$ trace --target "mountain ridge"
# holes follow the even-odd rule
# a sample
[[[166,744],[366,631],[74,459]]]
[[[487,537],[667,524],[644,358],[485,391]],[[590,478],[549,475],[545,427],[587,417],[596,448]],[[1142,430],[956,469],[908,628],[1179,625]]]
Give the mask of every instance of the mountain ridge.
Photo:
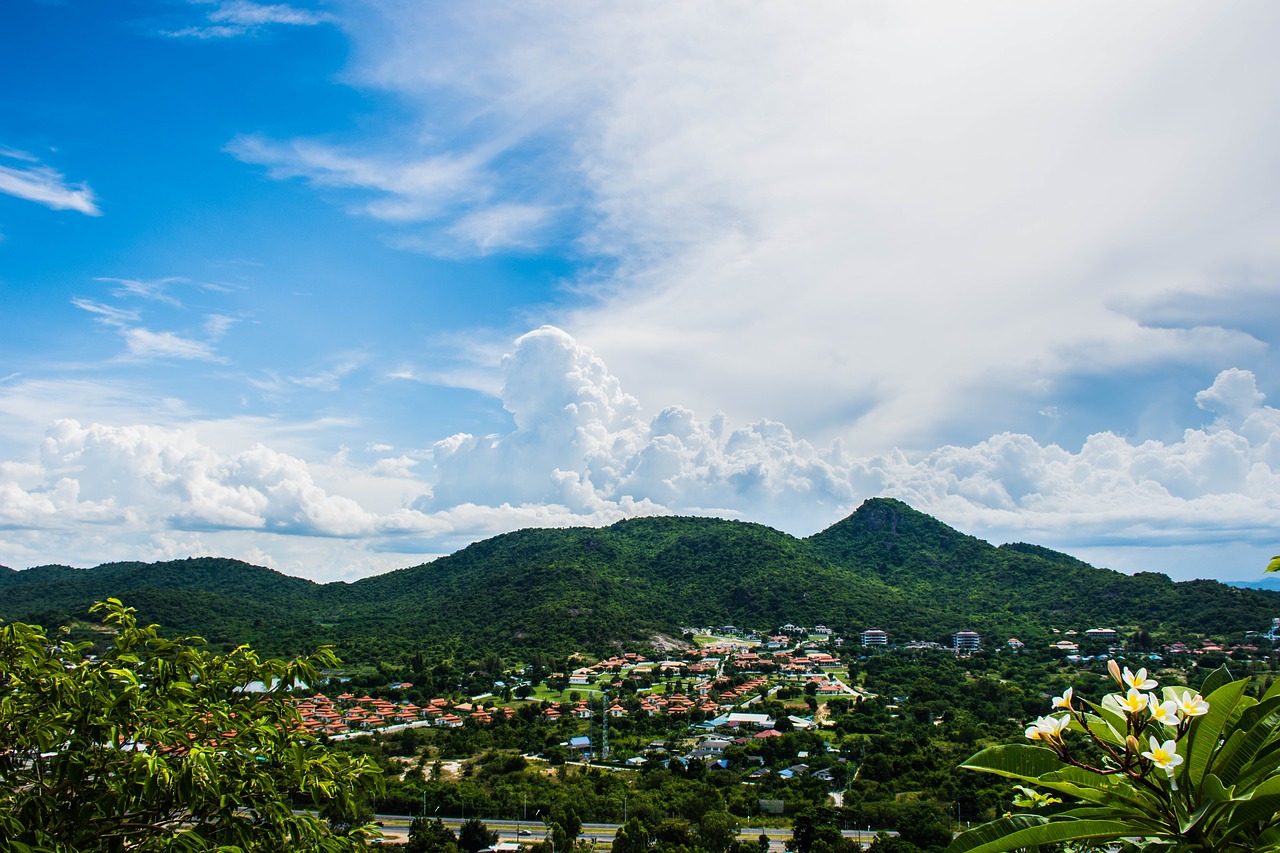
[[[1154,572],[1127,576],[1027,542],[993,546],[894,499],[872,498],[846,518],[803,540],[756,523],[673,516],[632,518],[599,528],[533,528],[490,537],[437,560],[354,581],[320,584],[231,559],[207,557],[157,563],[117,562],[89,569],[47,566],[0,574],[0,617],[52,621],[82,615],[91,601],[116,596],[168,630],[201,634],[214,643],[252,642],[267,654],[296,654],[327,643],[351,660],[378,660],[403,655],[409,649],[461,647],[514,653],[641,646],[656,633],[670,633],[688,625],[734,624],[761,629],[789,622],[828,625],[850,636],[871,626],[889,631],[893,638],[943,641],[961,627],[1026,640],[1047,639],[1054,627],[1164,628],[1193,633],[1226,633],[1263,629],[1280,610],[1280,593],[1235,589],[1211,581],[1176,583]]]

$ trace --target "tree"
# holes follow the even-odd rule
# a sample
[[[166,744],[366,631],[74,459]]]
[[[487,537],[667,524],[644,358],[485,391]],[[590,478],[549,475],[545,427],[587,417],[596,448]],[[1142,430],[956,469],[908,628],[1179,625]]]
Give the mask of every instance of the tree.
[[[786,843],[787,850],[797,853],[808,853],[817,846],[830,851],[838,845],[842,838],[838,823],[838,815],[834,809],[823,806],[810,806],[795,815],[791,840]]]
[[[474,853],[491,846],[498,841],[499,833],[495,830],[489,830],[485,824],[477,818],[472,818],[465,821],[460,830],[458,838],[459,847],[467,853]]]
[[[458,853],[458,837],[438,818],[429,821],[425,816],[417,816],[411,821],[406,848],[407,853]]]
[[[697,831],[697,837],[701,846],[712,853],[722,853],[730,847],[736,840],[739,828],[739,822],[734,816],[723,810],[706,812],[698,822]]]
[[[644,853],[648,848],[648,833],[640,821],[636,818],[631,818],[626,824],[618,828],[612,847],[613,853]]]
[[[553,846],[557,853],[563,853],[572,849],[581,829],[581,820],[578,814],[572,807],[564,806],[556,806],[551,811],[547,819],[552,835]]]
[[[381,775],[373,761],[332,753],[301,727],[300,717],[286,691],[295,685],[317,683],[320,670],[339,663],[329,648],[294,661],[262,660],[245,645],[225,654],[211,654],[198,638],[163,639],[154,625],[139,627],[133,610],[110,598],[93,606],[112,636],[100,656],[89,654],[91,644],[50,637],[42,628],[18,622],[0,624],[0,835],[12,850],[57,851],[196,851],[235,846],[245,851],[346,850],[361,848],[374,827],[355,824],[339,835],[324,818],[294,810],[295,803],[322,809],[338,823],[358,816],[364,802],[381,788]]]
[[[1280,687],[1273,686],[1258,700],[1245,694],[1251,679],[1232,680],[1225,668],[1213,671],[1196,694],[1185,688],[1163,688],[1163,698],[1153,692],[1158,686],[1144,670],[1122,672],[1112,663],[1111,672],[1127,693],[1107,695],[1100,704],[1079,702],[1069,689],[1053,703],[1064,714],[1039,718],[1025,732],[1034,744],[1014,744],[984,749],[961,766],[1025,782],[1049,793],[1025,788],[1015,804],[1032,810],[1006,816],[959,835],[947,849],[952,853],[989,853],[1070,842],[1119,846],[1123,839],[1141,837],[1172,852],[1280,851]]]

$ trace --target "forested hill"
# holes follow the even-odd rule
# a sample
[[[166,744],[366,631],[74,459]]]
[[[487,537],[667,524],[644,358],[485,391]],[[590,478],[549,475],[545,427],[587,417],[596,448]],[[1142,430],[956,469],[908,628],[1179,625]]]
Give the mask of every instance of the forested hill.
[[[200,633],[214,643],[250,642],[268,653],[297,653],[331,642],[348,661],[375,660],[446,646],[465,646],[468,652],[538,650],[554,653],[645,642],[657,633],[674,634],[684,625],[730,624],[763,629],[786,623],[827,625],[849,636],[869,627],[883,628],[896,640],[942,640],[965,626],[996,637],[1018,636],[1028,642],[1047,638],[1052,628],[1083,630],[1095,626],[1224,634],[1265,627],[1280,610],[1280,594],[1234,588],[1207,581],[1177,584],[1153,572],[1128,577],[1034,545],[991,546],[892,499],[872,499],[848,518],[805,540],[760,525],[704,518],[655,517],[628,520],[603,528],[533,529],[497,536],[435,561],[355,582],[321,585],[232,560],[205,558],[152,564],[113,563],[86,570],[53,565],[0,574],[0,616],[55,623],[83,613],[90,602],[109,596],[120,598],[169,630]]]

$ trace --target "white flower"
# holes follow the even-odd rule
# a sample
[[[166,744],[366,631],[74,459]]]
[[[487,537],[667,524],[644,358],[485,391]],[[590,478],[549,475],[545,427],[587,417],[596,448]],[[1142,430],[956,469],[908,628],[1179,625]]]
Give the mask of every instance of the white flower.
[[[1174,692],[1174,700],[1178,712],[1184,717],[1192,717],[1206,715],[1210,709],[1209,703],[1198,693],[1192,695],[1191,691],[1185,690],[1180,693]]]
[[[1068,686],[1062,695],[1053,699],[1053,707],[1058,708],[1071,709],[1072,705],[1073,691],[1073,687]]]
[[[1175,740],[1167,740],[1162,744],[1154,737],[1149,738],[1150,750],[1142,752],[1142,756],[1150,760],[1157,767],[1165,771],[1172,782],[1176,767],[1183,763],[1183,757],[1176,752],[1177,745]]]
[[[1060,739],[1061,733],[1068,728],[1070,721],[1070,716],[1065,714],[1057,718],[1048,715],[1038,718],[1025,731],[1025,736],[1029,739],[1050,741]]]
[[[1123,682],[1128,685],[1131,689],[1140,690],[1153,690],[1158,686],[1156,681],[1147,677],[1147,670],[1141,667],[1136,674],[1132,672],[1126,667],[1123,671]]]
[[[1148,706],[1153,719],[1162,724],[1173,726],[1179,722],[1177,704],[1171,700],[1160,703],[1153,694],[1148,694]]]
[[[1131,688],[1124,698],[1115,697],[1120,709],[1129,714],[1136,714],[1146,709],[1148,702],[1148,696],[1142,693],[1135,688]]]

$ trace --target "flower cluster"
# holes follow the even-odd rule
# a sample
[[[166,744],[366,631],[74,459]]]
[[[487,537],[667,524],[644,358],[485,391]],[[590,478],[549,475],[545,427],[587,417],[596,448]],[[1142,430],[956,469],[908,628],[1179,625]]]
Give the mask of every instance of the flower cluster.
[[[1193,719],[1209,713],[1209,703],[1199,694],[1185,688],[1164,688],[1160,695],[1154,693],[1158,686],[1143,667],[1134,672],[1110,660],[1107,670],[1125,692],[1108,694],[1093,715],[1087,714],[1083,703],[1076,702],[1071,686],[1053,700],[1053,709],[1066,712],[1056,716],[1050,714],[1036,719],[1025,731],[1026,738],[1044,743],[1066,763],[1103,774],[1123,774],[1137,780],[1144,780],[1157,768],[1165,773],[1173,790],[1177,790],[1176,772],[1185,759],[1177,750]],[[1106,758],[1105,767],[1092,766],[1074,757],[1063,735],[1069,730],[1083,732],[1099,747]],[[1142,749],[1141,739],[1146,734],[1148,749]],[[1111,733],[1111,737],[1100,736],[1100,732]],[[1123,733],[1117,725],[1123,721]]]

